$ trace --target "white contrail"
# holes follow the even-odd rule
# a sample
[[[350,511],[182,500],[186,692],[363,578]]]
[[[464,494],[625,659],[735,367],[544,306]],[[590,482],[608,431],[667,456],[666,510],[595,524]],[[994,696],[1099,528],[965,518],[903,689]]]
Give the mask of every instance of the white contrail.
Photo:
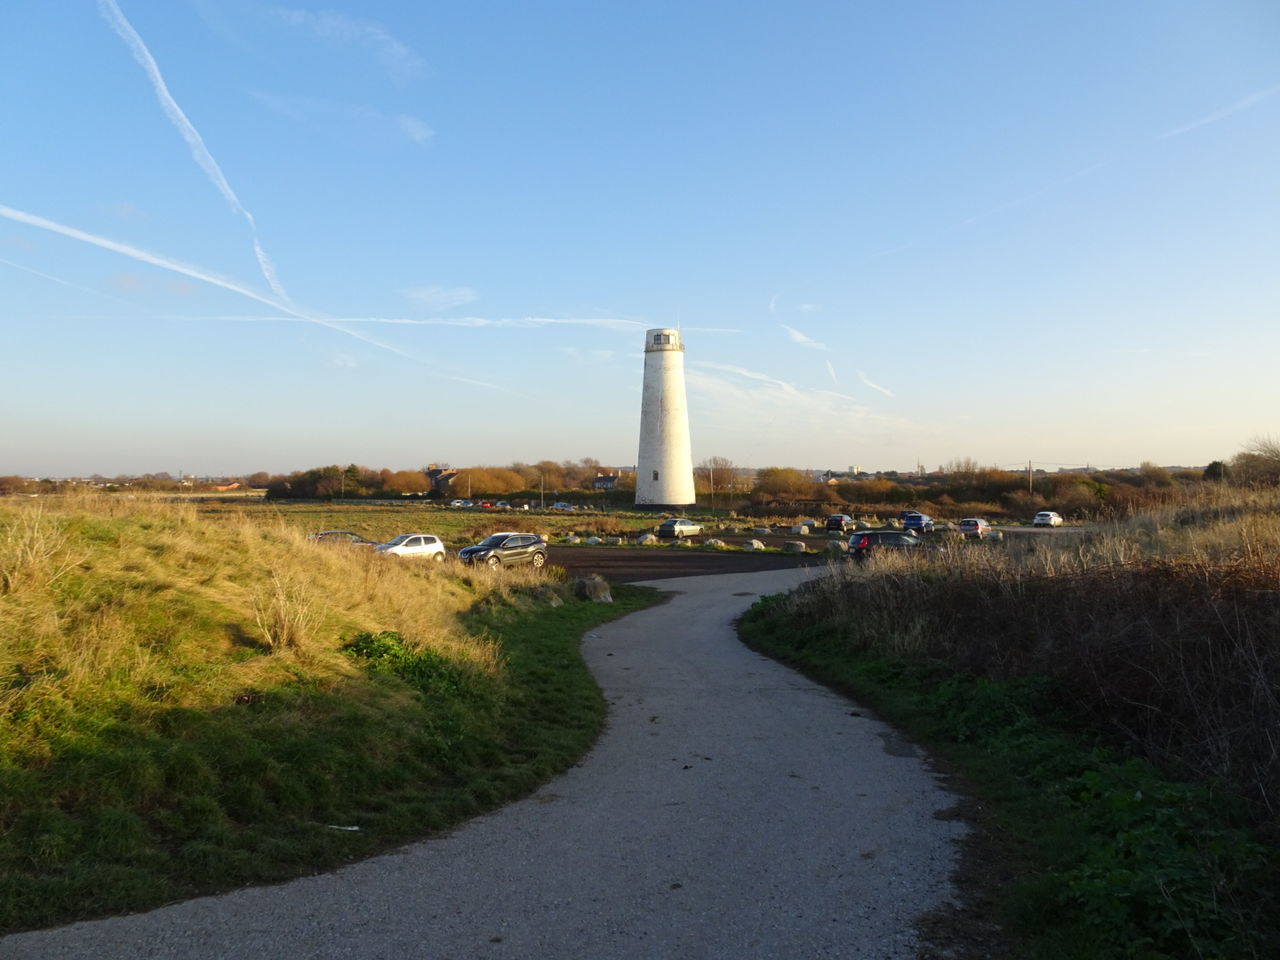
[[[793,342],[810,349],[822,351],[827,351],[826,345],[815,340],[796,329],[785,324],[780,324],[781,328],[785,330],[788,336]]]
[[[1174,128],[1160,135],[1156,139],[1161,140],[1184,134],[1199,127],[1213,123],[1246,109],[1280,92],[1280,84],[1276,84],[1254,92],[1227,106],[1190,123]]]
[[[101,291],[65,280],[24,265],[0,257],[0,263],[8,266],[34,275],[51,282],[82,292],[90,294],[133,307],[137,306],[123,299]]]
[[[291,302],[289,295],[279,282],[272,262],[261,245],[253,216],[241,203],[199,133],[171,95],[155,61],[140,36],[124,16],[115,0],[98,0],[99,12],[129,48],[135,59],[147,73],[156,96],[165,113],[187,143],[195,160],[215,187],[223,196],[233,209],[244,217],[250,227],[255,255],[264,278],[278,297],[287,303]]]
[[[302,311],[293,304],[263,295],[235,281],[224,278],[205,270],[170,259],[133,246],[89,233],[0,204],[0,217],[42,229],[90,244],[154,266],[184,275],[236,293],[275,308],[293,317],[335,330],[353,338],[415,361],[420,359],[400,349],[343,326],[339,323],[314,313]]]
[[[859,370],[858,375],[863,384],[870,388],[880,392],[889,397],[895,396],[890,390],[871,381],[863,371]]]

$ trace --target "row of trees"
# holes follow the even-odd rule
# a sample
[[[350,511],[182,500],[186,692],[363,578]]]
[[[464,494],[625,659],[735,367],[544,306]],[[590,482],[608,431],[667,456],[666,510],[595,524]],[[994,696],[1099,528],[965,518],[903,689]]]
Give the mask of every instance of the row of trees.
[[[453,469],[446,465],[434,465],[417,470],[375,470],[355,464],[344,467],[333,465],[271,477],[266,485],[267,497],[275,499],[378,498],[390,496],[419,495],[430,497],[499,497],[522,493],[559,495],[568,491],[587,491],[593,489],[598,476],[609,474],[620,475],[618,489],[634,489],[634,476],[590,458],[577,461],[543,461],[532,464],[518,462],[505,466],[477,466]]]
[[[1043,509],[1078,515],[1102,512],[1124,512],[1176,498],[1187,486],[1204,482],[1234,482],[1242,484],[1280,485],[1280,441],[1259,437],[1229,461],[1213,461],[1205,469],[1172,472],[1148,461],[1135,470],[1111,470],[1033,476],[982,465],[971,459],[955,460],[941,469],[940,475],[908,482],[884,476],[832,485],[814,480],[809,473],[789,468],[769,467],[757,471],[751,499],[758,508],[791,504],[798,506],[845,505],[862,512],[878,512],[885,507],[924,506],[945,510],[952,505],[966,505],[990,514],[1021,515]]]
[[[969,458],[953,460],[942,469],[940,476],[909,480],[892,473],[832,485],[816,480],[811,472],[785,467],[767,467],[754,471],[740,468],[724,456],[706,459],[695,468],[695,489],[702,499],[719,499],[725,506],[750,500],[758,506],[792,503],[867,506],[982,504],[1017,511],[1048,508],[1077,513],[1149,503],[1187,483],[1206,481],[1280,485],[1280,440],[1265,437],[1255,439],[1231,459],[1211,462],[1204,470],[1171,472],[1152,463],[1144,463],[1136,470],[1040,475],[1028,479],[1025,474],[982,465]],[[273,476],[261,471],[236,478],[242,487],[265,488],[272,498],[352,498],[412,495],[501,497],[522,494],[559,495],[593,490],[598,475],[618,474],[617,490],[634,491],[635,475],[588,457],[577,461],[514,462],[506,466],[440,467],[453,476],[450,484],[433,486],[429,468],[414,470],[373,469],[358,465],[320,467]],[[149,491],[212,490],[224,484],[186,482],[165,472],[110,479],[96,475],[90,478],[96,485]],[[0,495],[57,491],[58,482],[0,475]]]

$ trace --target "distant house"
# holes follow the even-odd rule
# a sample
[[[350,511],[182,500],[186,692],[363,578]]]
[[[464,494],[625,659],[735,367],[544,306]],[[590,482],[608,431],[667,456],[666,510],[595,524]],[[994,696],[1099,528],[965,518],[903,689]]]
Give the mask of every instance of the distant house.
[[[614,474],[597,474],[593,482],[593,490],[610,491],[617,490],[620,479],[620,474],[612,473]]]
[[[443,495],[450,491],[451,483],[458,475],[458,470],[429,466],[425,472],[426,477],[431,486],[431,490]]]

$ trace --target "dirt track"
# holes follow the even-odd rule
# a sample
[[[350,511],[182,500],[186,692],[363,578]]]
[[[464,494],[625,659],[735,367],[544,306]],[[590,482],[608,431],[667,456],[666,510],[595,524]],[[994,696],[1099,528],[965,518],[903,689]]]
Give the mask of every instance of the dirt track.
[[[824,564],[827,560],[820,554],[799,555],[737,551],[706,552],[690,548],[672,547],[629,548],[623,547],[558,546],[552,544],[550,551],[549,564],[561,567],[573,576],[597,573],[609,581],[626,582],[717,574],[746,573]]]

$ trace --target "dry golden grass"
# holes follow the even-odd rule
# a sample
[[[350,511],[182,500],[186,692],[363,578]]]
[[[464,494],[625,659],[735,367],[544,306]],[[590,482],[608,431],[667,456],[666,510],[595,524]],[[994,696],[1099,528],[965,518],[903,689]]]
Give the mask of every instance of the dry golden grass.
[[[1280,594],[1280,492],[1211,488],[1198,501],[1171,506],[1080,534],[1010,536],[1004,544],[943,540],[942,550],[885,551],[864,565],[834,564],[830,575],[792,596],[790,613],[801,623],[830,618],[850,625],[851,636],[893,653],[999,678],[1033,674],[1055,677],[1078,708],[1161,763],[1192,776],[1233,781],[1264,818],[1280,824],[1280,745],[1273,733],[1280,725]]]
[[[15,678],[0,687],[0,712],[21,709],[40,701],[73,701],[106,695],[190,704],[222,701],[239,688],[267,686],[294,676],[301,664],[321,682],[336,682],[354,669],[338,650],[338,637],[363,631],[395,630],[415,649],[426,649],[490,675],[501,669],[493,643],[465,635],[456,618],[488,590],[507,595],[520,574],[489,577],[443,565],[376,555],[367,550],[317,545],[277,516],[201,518],[192,505],[155,498],[128,499],[83,493],[73,497],[0,501],[0,677]]]

